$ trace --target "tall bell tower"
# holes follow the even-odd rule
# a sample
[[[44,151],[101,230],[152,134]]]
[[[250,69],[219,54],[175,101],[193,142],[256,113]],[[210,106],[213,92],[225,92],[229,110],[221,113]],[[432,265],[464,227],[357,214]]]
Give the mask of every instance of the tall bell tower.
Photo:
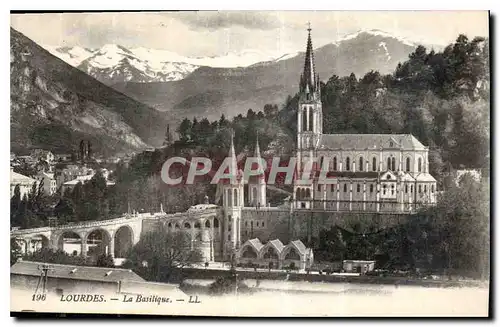
[[[314,156],[314,150],[323,131],[323,119],[320,84],[319,75],[316,74],[310,24],[309,23],[304,69],[300,77],[299,86],[299,98],[297,114],[297,168],[299,175],[307,162]],[[311,190],[307,193],[312,195],[314,190],[312,185],[300,185],[302,191]],[[294,186],[294,196],[298,185]],[[306,190],[303,190],[305,186]]]
[[[244,205],[244,180],[241,172],[238,168],[234,145],[234,136],[232,132],[231,137],[231,142],[229,154],[230,161],[229,174],[233,177],[228,179],[227,183],[223,184],[223,206],[224,210],[223,239],[223,257],[229,260],[241,244],[241,212]]]

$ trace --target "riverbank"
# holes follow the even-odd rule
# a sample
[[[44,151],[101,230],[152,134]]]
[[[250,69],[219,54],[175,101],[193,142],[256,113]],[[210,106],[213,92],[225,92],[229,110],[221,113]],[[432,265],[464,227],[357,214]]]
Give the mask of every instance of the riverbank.
[[[444,280],[420,279],[404,277],[386,276],[348,275],[327,275],[295,273],[293,272],[288,273],[283,271],[259,271],[237,270],[238,280],[260,280],[300,282],[331,283],[363,284],[384,285],[434,287],[434,288],[465,287],[483,287],[489,283],[487,281],[469,280]],[[211,280],[212,282],[219,277],[228,276],[229,270],[209,269],[184,268],[182,272],[183,280]]]

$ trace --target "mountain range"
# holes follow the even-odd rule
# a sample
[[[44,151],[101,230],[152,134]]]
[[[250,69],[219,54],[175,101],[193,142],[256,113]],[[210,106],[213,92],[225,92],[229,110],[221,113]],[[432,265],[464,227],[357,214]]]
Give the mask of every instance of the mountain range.
[[[246,112],[249,108],[260,111],[266,103],[282,105],[289,95],[293,96],[298,90],[299,78],[304,66],[304,52],[281,56],[277,59],[261,62],[245,67],[228,68],[203,66],[196,69],[182,79],[165,82],[140,83],[131,81],[113,84],[112,87],[137,100],[164,112],[170,121],[177,122],[184,117],[205,117],[216,120],[222,114],[230,117]],[[325,82],[333,75],[346,76],[353,73],[359,78],[371,70],[377,70],[382,74],[392,73],[400,62],[406,61],[410,53],[414,51],[417,45],[408,41],[377,30],[355,32],[337,41],[315,49],[314,53],[316,66],[316,70],[320,75],[320,79]]]
[[[161,144],[168,123],[173,127],[185,117],[205,117],[217,120],[221,114],[231,117],[245,112],[250,108],[259,111],[266,103],[282,105],[289,95],[297,93],[299,79],[304,63],[304,52],[284,54],[254,51],[228,54],[222,57],[188,58],[168,51],[143,48],[129,49],[119,45],[109,44],[97,49],[78,47],[42,47],[17,31],[11,29],[11,145],[13,150],[37,147],[42,147],[61,152],[73,149],[81,138],[93,139],[97,152],[108,153],[125,152]],[[400,61],[404,61],[416,47],[414,43],[378,30],[356,32],[329,44],[315,49],[316,70],[325,83],[333,74],[343,76],[354,73],[358,78],[370,70],[377,70],[383,74],[392,72]]]
[[[151,145],[160,145],[167,125],[163,114],[152,108],[132,99],[101,83],[92,77],[57,58],[22,34],[11,28],[10,41],[11,149],[19,154],[33,148],[40,147],[57,152],[67,152],[76,150],[80,141],[84,139],[92,141],[94,152],[104,155],[143,149]]]

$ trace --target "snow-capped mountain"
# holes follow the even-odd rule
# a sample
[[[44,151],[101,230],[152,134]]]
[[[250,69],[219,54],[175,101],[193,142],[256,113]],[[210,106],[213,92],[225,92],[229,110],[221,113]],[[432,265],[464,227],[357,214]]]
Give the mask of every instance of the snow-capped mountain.
[[[248,50],[239,53],[233,52],[217,57],[186,57],[170,51],[143,47],[129,48],[114,44],[108,44],[98,49],[90,49],[79,47],[56,47],[46,46],[45,48],[54,55],[94,77],[104,83],[110,85],[123,82],[136,82],[140,83],[177,81],[185,78],[200,67],[223,68],[241,68],[273,64],[299,57],[304,51],[292,51],[285,53],[274,51]],[[362,53],[371,52],[369,56],[376,56],[378,62],[372,69],[380,69],[379,62],[385,68],[393,68],[394,60],[400,60],[402,55],[406,55],[409,49],[415,48],[416,44],[406,39],[380,30],[374,29],[370,30],[362,30],[348,34],[336,40],[317,49],[328,48],[335,52],[345,52],[345,49],[351,49],[356,58],[358,53],[354,49],[358,50]]]
[[[259,62],[277,59],[281,54],[269,51],[259,51],[249,50],[238,53],[233,52],[217,57],[185,57],[170,51],[140,47],[128,49],[122,46],[113,44],[107,44],[99,49],[93,50],[80,47],[61,47],[45,46],[46,49],[54,55],[85,72],[104,83],[110,85],[120,82],[161,82],[181,80],[198,68],[202,66],[217,68],[226,68],[245,67]]]

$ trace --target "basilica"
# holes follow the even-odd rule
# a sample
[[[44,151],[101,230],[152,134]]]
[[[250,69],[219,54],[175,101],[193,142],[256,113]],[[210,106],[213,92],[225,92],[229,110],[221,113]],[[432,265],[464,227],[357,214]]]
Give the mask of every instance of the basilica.
[[[269,251],[274,251],[274,257],[285,260],[292,247],[301,266],[312,259],[312,252],[299,241],[293,241],[289,231],[291,214],[303,212],[326,213],[333,215],[348,214],[353,212],[375,214],[411,214],[422,206],[436,204],[436,179],[429,172],[428,149],[411,134],[323,134],[323,117],[319,76],[315,70],[314,56],[310,29],[309,27],[304,68],[299,81],[299,102],[297,110],[297,146],[296,150],[297,170],[301,171],[308,165],[322,168],[328,177],[328,183],[324,182],[319,169],[313,170],[313,176],[308,183],[294,181],[293,193],[285,205],[277,207],[269,207],[266,194],[267,185],[263,174],[245,182],[241,176],[233,182],[222,185],[223,218],[220,249],[224,257],[235,251],[241,260],[260,260],[269,259]],[[233,171],[237,171],[237,163],[233,145],[231,141],[230,157]],[[257,141],[254,157],[261,158],[260,149]],[[278,239],[282,234],[290,243],[286,246]],[[246,202],[244,195],[245,189],[248,193]],[[317,164],[311,164],[313,158]]]

